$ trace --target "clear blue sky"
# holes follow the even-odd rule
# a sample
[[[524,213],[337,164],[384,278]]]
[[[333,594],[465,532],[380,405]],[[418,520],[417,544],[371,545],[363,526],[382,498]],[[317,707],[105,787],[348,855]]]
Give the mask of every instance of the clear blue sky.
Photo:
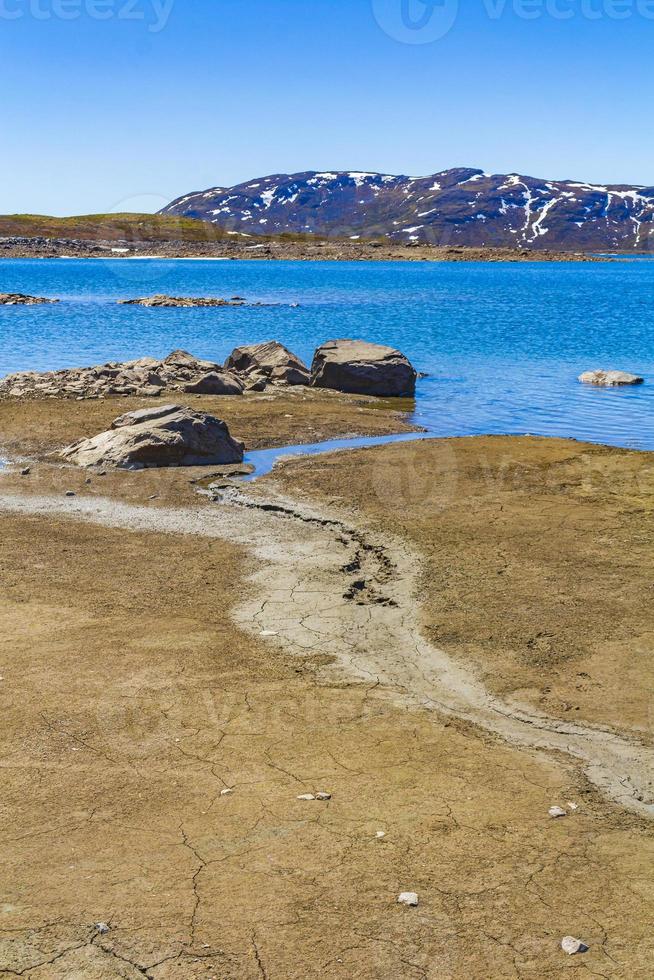
[[[422,175],[453,166],[473,166],[496,172],[517,171],[538,176],[654,184],[654,128],[650,122],[654,93],[654,0],[458,0],[430,7],[413,0],[0,0],[0,55],[4,83],[0,111],[4,147],[0,156],[0,212],[81,213],[112,210],[154,210],[181,193],[270,173],[314,169],[355,169]],[[445,36],[431,41],[430,33],[443,33],[451,14],[454,22]]]

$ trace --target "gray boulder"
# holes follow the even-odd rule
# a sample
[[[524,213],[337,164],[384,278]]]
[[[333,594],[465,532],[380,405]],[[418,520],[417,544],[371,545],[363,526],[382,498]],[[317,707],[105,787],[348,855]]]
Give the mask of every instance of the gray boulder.
[[[212,395],[241,395],[243,392],[243,384],[232,374],[221,369],[208,372],[198,379],[185,385],[184,391],[188,393]]]
[[[350,393],[367,394],[382,397],[414,397],[417,373],[407,358],[400,351],[382,345],[346,339],[327,341],[316,350],[312,365],[311,384],[316,387],[327,388]]]
[[[60,454],[63,459],[83,467],[98,466],[111,466],[128,469],[141,469],[147,467],[215,465],[242,462],[244,445],[230,436],[227,425],[222,421],[204,412],[198,412],[176,405],[164,405],[127,413],[114,420],[111,429],[92,438],[81,440],[63,450]]]
[[[310,381],[310,372],[304,363],[284,346],[276,341],[271,341],[259,344],[235,348],[225,362],[225,368],[236,372],[246,378],[252,374],[263,376],[273,383],[293,385],[308,385]]]
[[[642,384],[645,380],[641,377],[627,372],[612,370],[608,371],[600,370],[595,370],[586,372],[581,374],[578,379],[581,383],[604,387],[613,387]]]
[[[169,354],[161,363],[162,370],[169,370],[173,372],[180,371],[212,371],[217,369],[221,371],[221,365],[214,362],[197,358],[185,350],[177,349]]]

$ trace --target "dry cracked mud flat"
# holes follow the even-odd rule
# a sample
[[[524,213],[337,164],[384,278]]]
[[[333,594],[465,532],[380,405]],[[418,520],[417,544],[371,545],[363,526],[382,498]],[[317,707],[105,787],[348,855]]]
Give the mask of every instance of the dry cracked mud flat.
[[[652,862],[651,625],[651,532],[654,482],[648,456],[547,440],[479,440],[396,446],[291,462],[250,487],[197,495],[197,488],[173,491],[153,474],[116,475],[64,497],[66,474],[49,472],[25,490],[8,478],[2,492],[5,649],[1,692],[8,699],[4,846],[12,855],[1,924],[5,974],[32,977],[470,977],[651,976]],[[567,958],[559,941],[570,933],[589,943],[588,953]],[[420,893],[418,909],[397,906],[397,895],[408,890]],[[327,801],[299,801],[298,796],[329,792]],[[552,804],[568,809],[565,819],[548,817]],[[563,689],[579,704],[556,701]]]

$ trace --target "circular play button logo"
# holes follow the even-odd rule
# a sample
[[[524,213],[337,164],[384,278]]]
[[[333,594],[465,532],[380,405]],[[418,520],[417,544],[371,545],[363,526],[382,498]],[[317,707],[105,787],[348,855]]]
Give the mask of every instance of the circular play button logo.
[[[388,36],[402,43],[411,44],[428,44],[443,38],[454,25],[458,12],[458,0],[372,0],[373,11],[378,24]]]

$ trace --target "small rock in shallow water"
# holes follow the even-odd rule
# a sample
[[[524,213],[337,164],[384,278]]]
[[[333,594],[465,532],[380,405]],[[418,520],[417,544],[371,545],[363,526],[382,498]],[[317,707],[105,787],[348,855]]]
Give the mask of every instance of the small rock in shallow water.
[[[65,494],[66,497],[72,497],[76,496],[76,493],[74,491],[70,490],[67,490]]]
[[[404,892],[399,895],[397,901],[399,904],[403,904],[412,907],[418,906],[419,901],[417,893],[412,892]]]
[[[566,936],[561,942],[561,949],[569,955],[574,955],[578,953],[582,953],[588,951],[589,947],[579,939],[571,936]]]
[[[567,812],[559,806],[552,806],[548,812],[550,817],[555,818],[559,818],[567,816]]]
[[[323,792],[318,792],[315,796],[316,799],[322,801],[326,801],[331,799],[331,793]]]
[[[580,375],[578,379],[581,383],[593,385],[601,387],[616,387],[628,385],[638,385],[644,382],[643,378],[628,372],[612,370],[607,371],[602,370],[587,371]]]

